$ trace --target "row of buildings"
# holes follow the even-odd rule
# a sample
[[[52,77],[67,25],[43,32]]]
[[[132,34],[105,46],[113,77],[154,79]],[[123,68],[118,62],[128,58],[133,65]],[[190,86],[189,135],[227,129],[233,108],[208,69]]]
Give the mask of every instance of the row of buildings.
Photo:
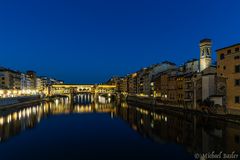
[[[53,84],[61,84],[64,82],[56,79],[44,76],[41,77],[37,76],[36,72],[34,71],[28,71],[24,73],[10,69],[4,67],[0,67],[0,97],[7,97],[21,95],[25,94],[42,93],[47,92],[49,86]]]
[[[144,68],[140,69],[140,70],[122,77],[113,77],[106,83],[110,84],[114,84],[118,86],[118,91],[123,95],[129,96],[152,97],[159,102],[181,106],[189,108],[196,108],[208,102],[213,102],[218,105],[225,106],[230,109],[236,109],[240,111],[240,44],[236,44],[231,46],[216,50],[217,56],[217,63],[213,65],[212,60],[212,42],[209,38],[201,40],[199,45],[200,53],[199,59],[193,59],[186,61],[182,66],[178,66],[174,63],[167,61]]]

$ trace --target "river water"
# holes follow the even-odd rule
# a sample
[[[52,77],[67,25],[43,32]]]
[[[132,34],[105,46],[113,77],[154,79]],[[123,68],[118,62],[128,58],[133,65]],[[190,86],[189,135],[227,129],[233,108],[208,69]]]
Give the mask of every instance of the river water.
[[[232,123],[216,119],[208,118],[188,113],[179,113],[167,111],[146,106],[130,105],[126,103],[116,103],[102,97],[98,99],[98,102],[94,102],[91,97],[84,95],[80,95],[74,99],[74,103],[67,98],[60,98],[50,102],[45,102],[38,105],[18,109],[1,111],[0,114],[0,160],[23,160],[27,159],[32,160],[39,159],[43,160],[48,159],[127,159],[195,159],[194,155],[202,153],[233,153],[231,152],[240,153],[240,125],[236,123]]]

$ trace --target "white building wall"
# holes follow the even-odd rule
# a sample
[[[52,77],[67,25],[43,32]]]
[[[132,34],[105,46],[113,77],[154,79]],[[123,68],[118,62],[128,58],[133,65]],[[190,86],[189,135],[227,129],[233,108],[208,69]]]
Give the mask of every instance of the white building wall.
[[[187,73],[192,72],[198,72],[199,70],[199,61],[198,60],[195,60],[187,62],[185,64],[186,71]]]
[[[31,80],[29,76],[23,73],[21,75],[21,90],[30,90],[32,88],[32,84]]]

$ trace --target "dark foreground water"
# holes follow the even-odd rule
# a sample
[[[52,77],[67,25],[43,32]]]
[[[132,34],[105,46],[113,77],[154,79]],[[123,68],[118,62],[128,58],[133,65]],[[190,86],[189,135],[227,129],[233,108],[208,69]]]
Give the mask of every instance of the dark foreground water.
[[[208,153],[213,152],[218,153],[221,151],[224,153],[240,152],[240,125],[236,124],[189,114],[168,112],[144,107],[127,105],[126,103],[118,104],[108,102],[100,99],[101,102],[96,103],[83,97],[78,97],[75,104],[70,104],[69,99],[63,98],[50,102],[15,110],[1,111],[0,116],[0,160],[23,160],[27,159],[31,160],[62,159],[128,159],[194,159],[195,153]]]

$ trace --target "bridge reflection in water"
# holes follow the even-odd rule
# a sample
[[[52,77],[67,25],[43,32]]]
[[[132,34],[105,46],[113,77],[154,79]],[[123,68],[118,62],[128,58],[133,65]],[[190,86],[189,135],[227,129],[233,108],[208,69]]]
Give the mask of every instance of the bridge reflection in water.
[[[1,142],[6,142],[6,140],[28,129],[36,127],[38,123],[40,123],[42,119],[55,115],[69,114],[98,113],[108,113],[111,118],[117,117],[127,122],[131,128],[141,135],[158,143],[163,144],[173,143],[181,145],[190,153],[206,153],[212,151],[218,152],[222,151],[226,153],[230,153],[233,151],[240,152],[240,128],[239,124],[227,122],[215,119],[208,118],[187,113],[176,113],[167,111],[148,109],[144,107],[128,105],[125,102],[117,105],[105,97],[99,97],[99,102],[94,102],[94,97],[90,94],[80,94],[74,97],[74,103],[70,103],[69,98],[60,98],[50,102],[43,103],[38,105],[20,109],[1,112],[0,117],[0,138]]]
[[[34,128],[43,119],[53,115],[70,114],[93,113],[108,113],[112,116],[116,109],[111,101],[106,100],[96,103],[93,100],[95,99],[89,94],[80,94],[74,97],[74,103],[68,98],[59,98],[51,102],[45,102],[38,105],[33,106],[20,109],[12,110],[7,110],[0,112],[0,142],[3,142],[13,136],[18,134],[23,131],[27,129]]]

